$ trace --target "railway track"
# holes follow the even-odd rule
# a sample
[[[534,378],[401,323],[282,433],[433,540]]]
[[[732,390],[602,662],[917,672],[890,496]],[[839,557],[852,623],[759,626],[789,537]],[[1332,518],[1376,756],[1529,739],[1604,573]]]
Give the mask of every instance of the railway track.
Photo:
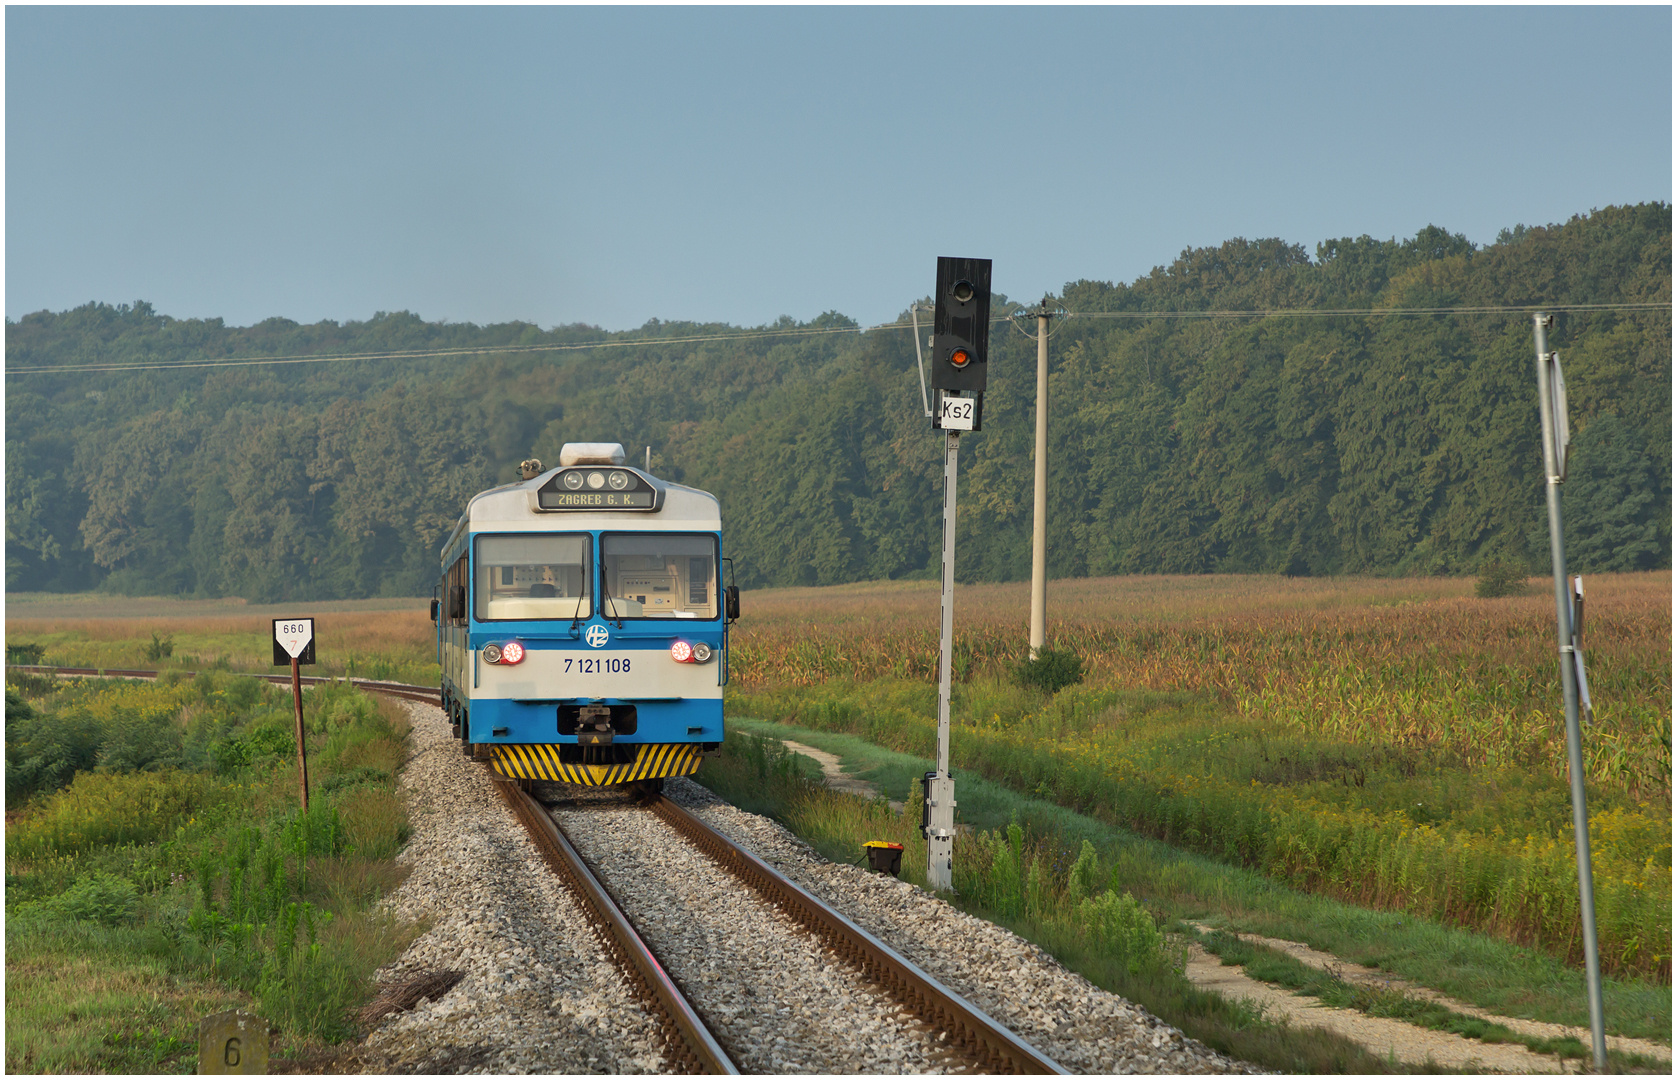
[[[818,940],[931,1031],[941,1033],[939,1047],[957,1070],[1005,1073],[1065,1073],[1064,1069],[861,927],[671,800],[643,788],[638,800],[664,825]],[[495,778],[494,786],[550,866],[579,895],[598,936],[658,1024],[673,1065],[687,1072],[738,1074],[740,1070],[629,919],[548,810],[520,783]],[[376,680],[304,677],[309,685],[346,681],[360,689],[432,705],[441,704],[438,689]],[[65,676],[154,678],[160,673],[152,670],[8,665],[18,670]],[[253,676],[275,682],[289,682],[289,673]]]
[[[647,930],[673,967],[724,1025],[715,1029],[719,1041],[738,1046],[763,1027],[755,1042],[765,1045],[778,1034],[789,1045],[773,1060],[764,1045],[745,1046],[736,1056],[757,1071],[785,1072],[807,1067],[830,1072],[933,1071],[1063,1074],[1065,1070],[885,943],[669,798],[642,790],[637,808],[602,801],[553,809],[562,830],[582,829],[574,845],[595,860],[609,885],[614,875],[632,916],[648,920]],[[805,1011],[844,1017],[846,1025],[872,1023],[882,1046],[894,1046],[905,1058],[856,1059],[856,1047],[820,1049],[823,1036],[798,1029]],[[727,874],[718,900],[717,886],[697,863],[709,863]],[[790,1061],[790,1055],[813,1052],[834,1057]],[[791,973],[781,972],[782,956],[798,967]],[[682,915],[672,920],[666,914],[679,903]],[[672,850],[671,832],[687,854]],[[783,919],[766,918],[766,911],[779,911]]]
[[[365,690],[440,706],[440,690],[416,685],[348,677],[342,678],[327,676],[300,676],[300,682],[306,686],[336,683],[346,683]],[[165,672],[153,670],[110,668],[58,667],[43,665],[18,665],[8,664],[6,669],[45,675],[153,679]],[[279,684],[290,684],[290,673],[227,672]],[[169,669],[185,676],[197,676],[197,670]]]
[[[579,895],[597,934],[639,995],[657,1017],[666,1049],[676,1064],[687,1072],[738,1075],[739,1071],[617,904],[541,804],[514,781],[495,779],[496,788],[535,843],[548,865]]]

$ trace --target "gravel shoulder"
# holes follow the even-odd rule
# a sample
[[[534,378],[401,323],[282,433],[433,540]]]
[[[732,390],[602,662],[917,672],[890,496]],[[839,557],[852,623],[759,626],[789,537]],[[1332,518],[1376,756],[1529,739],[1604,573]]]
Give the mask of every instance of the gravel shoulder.
[[[945,1062],[935,1033],[797,924],[685,841],[645,807],[625,804],[625,795],[613,791],[602,796],[584,795],[549,809],[742,1072],[867,1074],[945,1072],[959,1062]]]
[[[414,835],[399,857],[411,874],[387,902],[393,915],[406,920],[429,920],[433,926],[378,977],[386,986],[429,971],[461,971],[462,979],[439,999],[379,1021],[352,1057],[339,1063],[345,1070],[384,1073],[640,1073],[669,1071],[654,1026],[593,935],[579,906],[549,869],[497,793],[484,767],[467,761],[436,707],[409,702],[414,755],[402,773]]]
[[[965,913],[906,882],[828,861],[777,823],[726,804],[699,785],[684,779],[668,783],[665,793],[843,913],[1070,1071],[1095,1074],[1140,1073],[1255,1073],[1261,1070],[1210,1050],[1131,1002],[1098,988],[1013,933]]]

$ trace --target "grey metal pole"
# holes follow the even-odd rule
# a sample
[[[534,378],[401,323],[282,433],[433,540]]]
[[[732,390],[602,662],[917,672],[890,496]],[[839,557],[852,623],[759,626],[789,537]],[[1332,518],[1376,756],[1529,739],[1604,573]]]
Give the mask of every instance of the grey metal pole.
[[[958,431],[945,431],[946,444],[944,478],[943,534],[939,685],[936,777],[926,784],[928,861],[927,880],[932,890],[945,891],[952,889],[952,852],[954,829],[954,784],[949,772],[952,677],[955,536],[956,526]]]
[[[1034,478],[1031,612],[1029,654],[1032,659],[1037,658],[1045,643],[1046,621],[1046,533],[1048,410],[1048,336],[1049,316],[1046,297],[1038,313],[1036,409]]]
[[[1560,420],[1554,414],[1551,362],[1546,343],[1547,314],[1534,315],[1536,357],[1551,555],[1558,626],[1560,673],[1563,693],[1576,854],[1593,1056],[1597,1071],[1606,1068],[1604,1021],[1593,895],[1593,879],[1579,717],[1579,702],[1574,663],[1571,601],[1567,592],[1560,498],[1562,448],[1556,446],[1555,435]]]

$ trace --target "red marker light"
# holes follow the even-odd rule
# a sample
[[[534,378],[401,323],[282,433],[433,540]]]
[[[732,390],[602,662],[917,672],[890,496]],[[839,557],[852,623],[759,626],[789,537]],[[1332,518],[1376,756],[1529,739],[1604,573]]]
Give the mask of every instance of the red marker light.
[[[501,652],[501,663],[511,665],[520,663],[525,656],[525,647],[517,642],[510,642],[503,646]]]
[[[673,643],[670,650],[673,659],[678,662],[685,663],[691,662],[693,657],[693,648],[688,642],[678,640]]]

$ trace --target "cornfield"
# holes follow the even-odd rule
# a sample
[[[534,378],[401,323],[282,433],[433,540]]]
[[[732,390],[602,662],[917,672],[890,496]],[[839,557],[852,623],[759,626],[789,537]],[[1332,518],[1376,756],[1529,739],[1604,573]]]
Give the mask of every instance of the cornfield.
[[[1050,645],[1077,651],[1091,670],[1090,682],[1121,689],[1215,693],[1249,718],[1266,718],[1326,737],[1447,750],[1471,766],[1535,766],[1565,761],[1553,597],[1534,585],[1530,597],[1476,600],[1470,581],[1446,579],[1287,579],[1252,577],[1145,577],[1053,583],[1050,589]],[[742,690],[816,685],[835,678],[936,680],[938,594],[933,582],[765,591],[749,596],[731,648],[733,675]],[[1670,798],[1671,578],[1667,572],[1590,578],[1585,643],[1595,722],[1586,732],[1586,771],[1591,781],[1639,798]],[[1021,659],[1028,633],[1028,586],[1013,584],[957,588],[955,678],[1006,668]]]

